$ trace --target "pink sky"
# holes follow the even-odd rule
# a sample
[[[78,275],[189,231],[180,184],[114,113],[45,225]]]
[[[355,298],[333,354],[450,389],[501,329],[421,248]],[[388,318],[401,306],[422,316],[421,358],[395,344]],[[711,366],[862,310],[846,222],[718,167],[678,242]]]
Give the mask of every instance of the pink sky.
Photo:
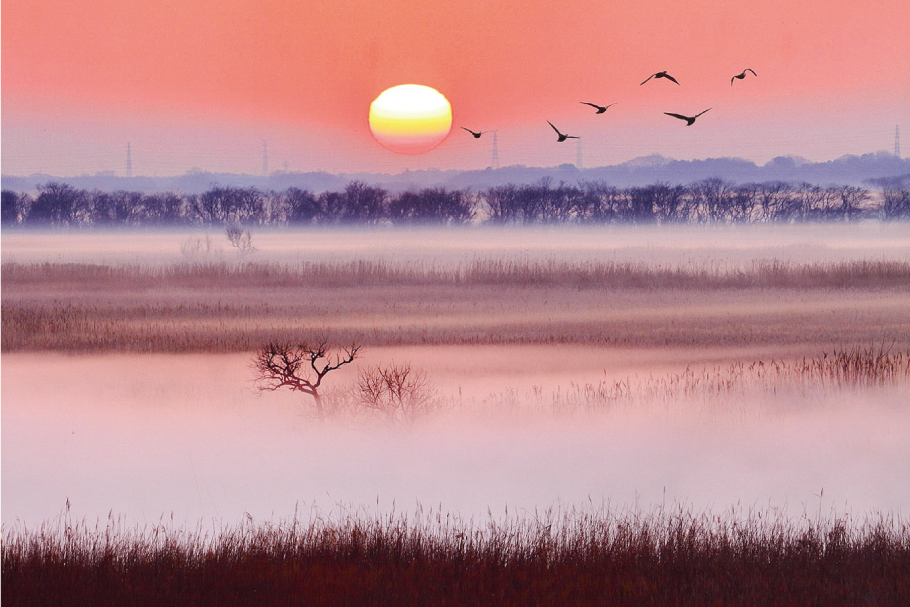
[[[501,165],[549,166],[577,160],[575,141],[557,144],[547,119],[569,134],[580,135],[585,166],[612,164],[653,153],[684,159],[735,155],[762,163],[777,155],[796,154],[815,160],[892,149],[895,125],[902,125],[910,149],[910,11],[905,0],[877,0],[873,2],[756,0],[752,2],[697,0],[683,4],[651,0],[541,2],[358,0],[319,2],[312,0],[155,0],[140,3],[126,0],[4,0],[2,18],[2,172],[15,175],[43,172],[64,175],[125,170],[126,144],[132,144],[134,174],[178,175],[194,167],[212,171],[261,173],[263,140],[268,140],[269,169],[398,172],[407,168],[480,169],[490,164],[491,139],[476,140],[458,128],[497,129]],[[374,142],[366,120],[370,103],[383,89],[407,82],[437,87],[452,103],[455,129],[443,145],[422,156],[398,156]],[[664,111],[691,115],[712,107],[693,127],[663,115]],[[659,70],[669,70],[682,86],[663,80],[638,83]],[[578,102],[618,103],[600,117]],[[730,77],[749,66],[760,76],[730,84]]]

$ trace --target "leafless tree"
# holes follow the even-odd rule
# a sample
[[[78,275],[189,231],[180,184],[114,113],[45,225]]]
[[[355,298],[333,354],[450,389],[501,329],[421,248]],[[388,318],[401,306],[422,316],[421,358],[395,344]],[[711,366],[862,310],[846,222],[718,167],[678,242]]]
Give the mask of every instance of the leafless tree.
[[[321,419],[325,417],[326,411],[319,391],[324,377],[330,372],[354,361],[361,347],[353,345],[342,349],[341,353],[331,354],[332,349],[324,340],[315,345],[303,344],[295,346],[285,343],[270,342],[256,353],[254,360],[254,368],[258,374],[256,380],[259,391],[276,391],[285,387],[312,396],[316,407],[316,414]]]
[[[729,219],[734,222],[747,223],[755,221],[756,209],[759,204],[760,186],[756,184],[745,184],[734,187],[728,212]]]
[[[521,223],[521,193],[519,187],[513,184],[489,188],[482,196],[488,208],[488,222],[492,224],[508,224]]]
[[[441,406],[441,402],[437,397],[437,393],[424,372],[413,369],[409,363],[393,364],[386,366],[376,366],[359,372],[355,393],[357,400],[361,407],[381,415],[390,421],[397,422],[412,422],[436,412]]]
[[[200,238],[189,238],[182,243],[180,247],[182,254],[187,261],[193,261],[199,258],[206,259],[216,253],[216,248],[210,236],[206,234],[204,239]]]
[[[854,186],[845,185],[839,187],[838,192],[841,203],[840,207],[836,209],[837,214],[842,214],[839,218],[845,221],[850,221],[860,216],[863,212],[865,206],[871,198],[868,190]]]
[[[792,184],[786,182],[776,181],[763,183],[759,185],[758,197],[761,214],[761,219],[766,222],[785,220],[790,205],[790,201],[793,196],[794,188]]]
[[[227,238],[234,247],[238,249],[241,254],[247,254],[256,250],[252,245],[252,238],[249,230],[245,230],[239,222],[228,223],[225,231]]]
[[[727,213],[734,190],[734,183],[714,176],[697,182],[690,186],[694,204],[694,217],[706,223],[716,223],[725,221]]]
[[[884,190],[882,197],[883,203],[881,215],[886,221],[910,219],[910,188],[889,187]]]

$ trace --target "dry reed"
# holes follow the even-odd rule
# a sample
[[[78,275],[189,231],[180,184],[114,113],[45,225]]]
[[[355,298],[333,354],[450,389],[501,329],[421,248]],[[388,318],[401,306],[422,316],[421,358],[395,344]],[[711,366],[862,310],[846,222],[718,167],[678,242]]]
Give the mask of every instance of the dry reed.
[[[666,267],[637,263],[594,261],[476,259],[472,261],[443,264],[420,262],[398,263],[388,261],[362,259],[343,262],[311,262],[285,263],[244,261],[188,262],[163,266],[128,264],[114,266],[88,263],[3,263],[2,270],[4,281],[12,285],[55,283],[112,285],[122,288],[148,288],[216,286],[225,283],[250,287],[290,287],[300,285],[315,287],[348,287],[407,285],[413,286],[504,285],[531,287],[564,287],[586,289],[615,288],[685,288],[700,289],[733,288],[910,288],[910,261],[861,260],[803,264],[769,260],[760,260],[732,267],[709,265]]]
[[[694,346],[803,343],[807,335],[822,344],[894,339],[901,348],[910,345],[906,302],[910,289],[910,263],[892,262],[796,265],[760,262],[736,270],[711,267],[664,268],[614,263],[512,262],[492,259],[452,265],[401,264],[367,261],[286,265],[248,262],[174,265],[165,267],[62,264],[3,264],[2,351],[131,352],[251,352],[267,341],[308,340],[316,333],[334,342],[370,345],[517,343],[579,343],[624,346]],[[770,305],[756,313],[753,303],[765,297]],[[641,307],[654,311],[649,317],[633,314]],[[812,307],[800,309],[807,293],[812,297]],[[840,289],[834,298],[827,291]]]
[[[661,606],[684,605],[905,605],[910,598],[910,528],[898,517],[881,514],[858,521],[849,516],[803,515],[793,520],[780,510],[694,514],[682,507],[646,512],[589,507],[584,509],[546,510],[522,518],[510,517],[478,523],[438,511],[377,515],[342,510],[331,517],[316,512],[279,523],[246,521],[234,528],[186,530],[164,522],[153,527],[130,527],[115,517],[94,525],[64,515],[33,530],[17,524],[4,529],[2,551],[2,599],[4,605],[252,605],[598,605]]]
[[[581,384],[575,383],[546,392],[539,386],[522,395],[511,389],[490,395],[478,406],[473,407],[476,413],[496,416],[533,413],[562,415],[584,413],[601,413],[620,408],[648,405],[680,406],[698,404],[729,409],[736,403],[748,398],[787,393],[794,395],[805,394],[816,397],[820,394],[887,386],[910,385],[910,352],[896,351],[880,346],[835,348],[831,354],[824,352],[820,356],[792,361],[781,360],[757,361],[746,363],[740,361],[699,371],[687,367],[683,372],[654,377],[639,378],[635,377]]]

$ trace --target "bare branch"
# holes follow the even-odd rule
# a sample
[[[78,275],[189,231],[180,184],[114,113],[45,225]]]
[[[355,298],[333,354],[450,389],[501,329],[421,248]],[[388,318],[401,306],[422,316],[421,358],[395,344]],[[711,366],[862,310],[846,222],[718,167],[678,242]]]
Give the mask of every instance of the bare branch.
[[[312,396],[319,415],[323,415],[322,400],[318,390],[324,376],[330,372],[354,361],[359,350],[359,346],[352,346],[343,350],[344,356],[338,354],[332,359],[329,354],[331,347],[323,340],[315,348],[305,344],[294,346],[286,343],[270,342],[254,355],[253,366],[257,373],[256,379],[258,391],[274,391],[285,388]],[[324,359],[326,363],[321,369],[317,362]]]
[[[412,369],[409,363],[398,365],[394,364],[384,367],[379,366],[360,371],[355,391],[360,406],[367,410],[380,414],[390,421],[410,423],[428,416],[442,408],[442,403],[437,397],[437,393],[424,372]]]

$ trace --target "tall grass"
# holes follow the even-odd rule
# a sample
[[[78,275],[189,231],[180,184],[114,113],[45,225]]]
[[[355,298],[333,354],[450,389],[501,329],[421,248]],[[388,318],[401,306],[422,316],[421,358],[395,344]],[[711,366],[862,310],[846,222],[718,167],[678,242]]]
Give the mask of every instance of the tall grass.
[[[509,261],[487,259],[465,264],[404,264],[370,261],[286,265],[250,262],[172,265],[163,267],[8,263],[3,265],[2,351],[251,352],[267,341],[308,340],[318,335],[335,342],[372,345],[518,343],[587,343],[627,346],[699,346],[802,342],[808,336],[826,343],[861,342],[877,339],[897,340],[901,347],[910,344],[905,315],[894,304],[910,295],[910,262],[855,262],[836,264],[757,263],[734,269],[708,266],[665,268],[634,264]],[[830,317],[798,309],[808,286],[816,301],[823,290],[840,289],[830,300],[834,308]],[[758,314],[747,307],[761,297],[770,304]],[[631,314],[642,307],[655,311],[648,317]],[[677,313],[681,302],[690,305],[684,318]],[[872,293],[877,305],[867,306]],[[859,306],[860,313],[842,304]]]
[[[588,289],[611,288],[817,288],[910,287],[910,261],[861,260],[802,264],[772,260],[760,260],[735,266],[701,265],[657,266],[628,262],[501,259],[480,259],[468,262],[440,263],[413,262],[403,263],[380,260],[359,260],[340,262],[310,262],[286,263],[249,261],[180,263],[164,266],[129,264],[115,266],[85,263],[3,263],[2,268],[4,282],[14,285],[53,283],[85,284],[90,283],[135,287],[214,286],[225,283],[246,286],[288,287],[302,284],[318,287],[393,285],[428,286],[476,285],[544,286]]]
[[[174,528],[172,524],[132,528],[115,517],[94,525],[64,516],[33,529],[17,524],[4,529],[2,551],[2,600],[4,605],[266,605],[633,605],[637,606],[708,605],[906,605],[910,598],[910,528],[898,516],[880,515],[859,521],[847,516],[789,518],[780,511],[692,513],[683,508],[647,512],[594,508],[547,511],[479,523],[420,508],[414,515],[343,512],[329,518],[318,513],[277,523],[246,521],[236,527],[217,530]]]
[[[728,408],[742,398],[787,393],[817,395],[826,391],[852,390],[895,385],[910,385],[910,353],[879,346],[835,348],[832,353],[823,352],[820,356],[795,360],[760,360],[747,363],[739,361],[698,371],[688,367],[682,372],[655,377],[603,380],[597,383],[575,383],[546,392],[539,387],[524,395],[509,391],[493,394],[482,402],[481,412],[496,414],[526,413],[530,410],[545,414],[598,413],[630,406],[662,404],[676,406],[683,404],[709,404]]]

